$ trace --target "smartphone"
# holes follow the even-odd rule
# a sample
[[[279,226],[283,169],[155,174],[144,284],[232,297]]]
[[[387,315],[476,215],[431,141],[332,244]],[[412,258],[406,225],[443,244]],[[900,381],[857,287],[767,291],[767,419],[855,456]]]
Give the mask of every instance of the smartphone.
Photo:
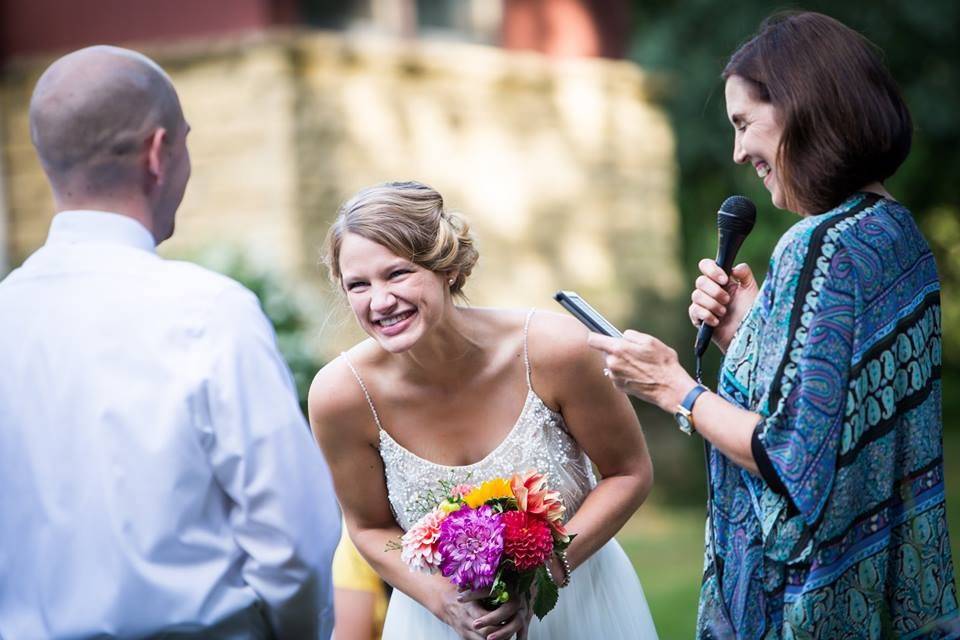
[[[595,332],[612,337],[619,338],[623,337],[622,333],[612,324],[576,293],[572,291],[558,291],[554,296],[555,300],[589,329]]]

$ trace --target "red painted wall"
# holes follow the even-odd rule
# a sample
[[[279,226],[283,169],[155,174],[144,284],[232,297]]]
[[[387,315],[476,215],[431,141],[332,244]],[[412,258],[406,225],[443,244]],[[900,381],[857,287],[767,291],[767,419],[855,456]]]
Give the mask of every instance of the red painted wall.
[[[69,50],[93,44],[110,44],[133,41],[169,40],[263,29],[271,25],[291,23],[296,19],[297,0],[0,0],[0,59],[22,54]]]
[[[502,45],[508,49],[531,50],[558,57],[594,57],[621,58],[625,56],[631,27],[631,12],[628,0],[504,0],[504,14],[502,32]]]

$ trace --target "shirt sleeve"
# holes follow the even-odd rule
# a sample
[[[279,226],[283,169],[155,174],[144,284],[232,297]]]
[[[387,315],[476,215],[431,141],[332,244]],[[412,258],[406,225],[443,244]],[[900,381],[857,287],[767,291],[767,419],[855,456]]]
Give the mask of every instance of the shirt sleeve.
[[[244,553],[241,570],[243,581],[257,593],[265,607],[266,616],[278,638],[330,638],[333,625],[331,562],[340,535],[340,517],[327,464],[313,440],[300,409],[289,369],[277,350],[274,332],[252,293],[238,287],[218,296],[207,329],[213,349],[213,362],[208,387],[212,436],[209,453],[215,476],[232,503],[231,522],[236,543]]]
[[[783,354],[760,410],[762,417],[756,428],[751,448],[761,476],[772,490],[786,497],[809,527],[816,526],[833,487],[840,438],[846,410],[858,300],[856,270],[847,249],[833,245],[812,241],[807,256],[794,272],[776,274],[779,292],[786,293],[792,288],[795,294],[783,296],[775,304],[790,304],[789,323]]]

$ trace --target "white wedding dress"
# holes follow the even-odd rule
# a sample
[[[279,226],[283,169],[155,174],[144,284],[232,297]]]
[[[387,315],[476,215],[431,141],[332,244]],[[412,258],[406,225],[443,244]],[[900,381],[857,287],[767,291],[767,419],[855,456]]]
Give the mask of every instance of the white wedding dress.
[[[551,489],[560,491],[566,507],[566,519],[571,518],[597,482],[589,459],[567,430],[562,415],[549,409],[532,388],[530,363],[527,354],[527,336],[532,310],[524,326],[524,353],[528,390],[524,407],[514,427],[500,445],[478,463],[453,467],[433,463],[412,453],[393,440],[381,423],[373,402],[359,374],[344,353],[344,357],[364,391],[379,429],[380,447],[390,504],[398,524],[406,531],[424,514],[424,501],[419,499],[422,491],[437,488],[440,480],[472,483],[534,469],[548,475]],[[636,640],[657,638],[655,627],[639,580],[628,558],[616,540],[612,539],[574,571],[568,587],[560,589],[558,604],[542,621],[534,617],[529,632],[529,640],[554,640],[596,638],[606,640]],[[457,640],[457,634],[416,601],[396,588],[390,600],[383,631],[383,640]]]

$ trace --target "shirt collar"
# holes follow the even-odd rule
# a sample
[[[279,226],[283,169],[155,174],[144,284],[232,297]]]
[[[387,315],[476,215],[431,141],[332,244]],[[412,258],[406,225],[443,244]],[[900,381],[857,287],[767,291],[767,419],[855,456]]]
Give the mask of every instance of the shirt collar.
[[[46,244],[73,244],[88,243],[121,245],[146,251],[156,254],[156,245],[152,234],[139,222],[125,215],[109,212],[89,210],[68,210],[56,214],[51,224]]]

